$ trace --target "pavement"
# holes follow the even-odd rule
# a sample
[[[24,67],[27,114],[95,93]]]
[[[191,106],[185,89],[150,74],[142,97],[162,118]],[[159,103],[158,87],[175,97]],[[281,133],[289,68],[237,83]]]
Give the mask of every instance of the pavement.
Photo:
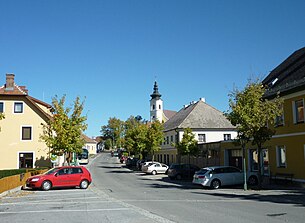
[[[297,183],[293,182],[291,183],[283,182],[277,183],[273,182],[269,183],[265,183],[261,189],[258,189],[254,187],[244,191],[243,186],[237,186],[221,188],[216,190],[205,190],[209,193],[226,195],[231,196],[253,196],[253,197],[270,195],[268,196],[277,196],[282,195],[282,196],[303,195],[299,197],[303,200],[301,201],[305,206],[305,184]],[[0,194],[0,199],[5,196],[18,195],[18,193],[22,194],[23,192],[22,187],[19,186],[11,190],[4,192]],[[190,182],[186,181],[181,181],[178,183],[187,188],[198,187],[198,185],[195,185]],[[97,156],[90,157],[90,161],[88,165],[85,166],[90,169],[92,162],[99,154],[95,155]],[[138,171],[134,171],[135,173]]]

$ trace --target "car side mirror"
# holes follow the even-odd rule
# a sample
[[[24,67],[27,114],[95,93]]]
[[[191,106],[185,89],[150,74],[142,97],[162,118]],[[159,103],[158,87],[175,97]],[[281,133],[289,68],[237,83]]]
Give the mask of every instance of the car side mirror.
[[[58,175],[58,173],[54,173],[56,174],[53,176],[57,177]]]

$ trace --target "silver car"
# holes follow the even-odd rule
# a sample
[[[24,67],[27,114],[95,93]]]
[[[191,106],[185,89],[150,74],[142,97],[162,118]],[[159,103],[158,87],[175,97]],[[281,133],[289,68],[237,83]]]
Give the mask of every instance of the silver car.
[[[244,180],[244,173],[239,169],[235,167],[227,166],[216,166],[212,167],[207,167],[203,168],[195,173],[193,177],[193,184],[199,184],[203,186],[207,186],[213,188],[213,189],[217,189],[222,186],[233,185],[243,184]],[[258,181],[258,179],[255,173],[248,173],[248,184],[251,185],[256,185]]]
[[[142,167],[142,172],[143,172],[154,175],[162,173],[166,173],[168,168],[169,167],[165,164],[159,163],[153,162],[155,163],[151,163]]]

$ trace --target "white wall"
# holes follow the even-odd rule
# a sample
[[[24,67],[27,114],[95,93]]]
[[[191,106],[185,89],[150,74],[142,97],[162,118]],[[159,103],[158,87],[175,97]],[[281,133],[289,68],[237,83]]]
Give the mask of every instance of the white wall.
[[[231,134],[231,139],[235,139],[237,136],[237,132],[235,131],[214,131],[210,130],[208,131],[193,131],[193,132],[195,135],[195,139],[198,140],[198,134],[205,134],[206,140],[207,143],[212,142],[223,141],[224,139],[224,134]],[[177,135],[176,131],[175,130],[171,130],[173,131],[165,132],[165,143],[163,143],[161,147],[162,149],[166,149],[173,148],[171,138],[172,135],[174,144],[176,141],[175,135]],[[179,140],[181,141],[183,137],[184,132],[183,131],[179,131]],[[169,139],[169,143],[167,143],[167,136]]]

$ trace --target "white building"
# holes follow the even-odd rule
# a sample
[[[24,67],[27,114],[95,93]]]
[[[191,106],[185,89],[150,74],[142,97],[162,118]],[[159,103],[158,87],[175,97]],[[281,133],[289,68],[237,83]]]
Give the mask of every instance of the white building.
[[[193,133],[195,134],[195,138],[198,142],[198,144],[202,144],[212,142],[219,142],[219,141],[235,139],[237,137],[237,133],[236,129],[224,115],[222,112],[206,103],[204,98],[200,98],[198,102],[192,101],[189,105],[185,105],[180,111],[172,113],[173,114],[170,118],[166,119],[164,117],[163,102],[161,98],[161,95],[158,91],[157,83],[155,81],[154,90],[150,101],[151,109],[150,107],[151,120],[162,120],[164,123],[164,132],[165,138],[160,151],[156,154],[157,160],[168,164],[177,162],[177,150],[172,144],[181,141],[185,128],[191,128]]]

